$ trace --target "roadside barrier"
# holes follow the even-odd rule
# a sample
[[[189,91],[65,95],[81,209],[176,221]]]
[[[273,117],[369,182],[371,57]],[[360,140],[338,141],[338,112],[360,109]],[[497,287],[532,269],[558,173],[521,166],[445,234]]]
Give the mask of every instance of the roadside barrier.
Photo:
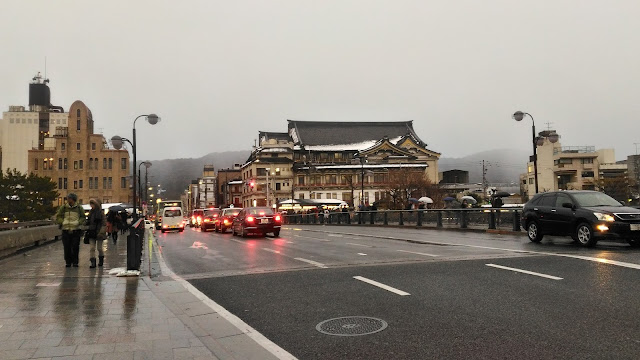
[[[37,246],[49,241],[57,240],[61,235],[60,229],[50,221],[33,221],[28,222],[0,224],[0,257],[8,256],[26,248]]]

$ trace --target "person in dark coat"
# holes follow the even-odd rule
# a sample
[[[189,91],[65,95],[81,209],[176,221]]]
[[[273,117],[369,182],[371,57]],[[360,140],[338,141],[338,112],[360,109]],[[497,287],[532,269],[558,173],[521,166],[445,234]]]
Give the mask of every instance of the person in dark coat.
[[[81,227],[85,225],[86,218],[83,209],[77,202],[77,196],[74,192],[67,195],[67,202],[58,208],[56,215],[56,222],[62,231],[62,240],[64,248],[64,256],[66,264],[66,267],[78,267],[79,259],[79,247],[81,234],[82,232]]]
[[[88,235],[90,248],[89,249],[90,261],[91,263],[90,268],[96,268],[96,248],[98,251],[99,259],[98,266],[102,267],[104,263],[104,241],[106,238],[106,216],[104,215],[100,201],[96,199],[91,199],[90,202],[91,208],[88,219]]]

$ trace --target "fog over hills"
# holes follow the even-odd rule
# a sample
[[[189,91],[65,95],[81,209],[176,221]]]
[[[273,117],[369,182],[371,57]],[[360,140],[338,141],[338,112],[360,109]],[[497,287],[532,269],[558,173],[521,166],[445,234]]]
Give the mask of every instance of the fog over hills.
[[[250,150],[242,151],[214,152],[199,158],[189,158],[158,160],[152,162],[152,166],[149,170],[150,182],[154,187],[158,184],[167,191],[160,196],[166,198],[178,199],[191,181],[201,176],[204,165],[213,165],[217,169],[231,168],[235,163],[244,163],[250,154]],[[520,173],[526,172],[526,163],[530,154],[519,150],[507,149],[480,152],[459,158],[452,158],[442,157],[439,161],[439,171],[455,169],[470,171],[470,182],[477,183],[482,182],[482,162],[484,159],[487,169],[487,178],[489,183],[505,183],[518,182]],[[144,169],[142,174],[144,178]]]

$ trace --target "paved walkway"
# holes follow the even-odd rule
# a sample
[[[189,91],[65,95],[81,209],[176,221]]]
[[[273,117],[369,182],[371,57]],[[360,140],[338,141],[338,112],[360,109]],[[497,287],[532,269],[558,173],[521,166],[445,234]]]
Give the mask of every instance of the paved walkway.
[[[237,341],[226,344],[221,340],[233,336],[240,340],[245,334],[223,321],[206,321],[217,317],[214,311],[189,292],[179,283],[160,274],[150,277],[149,270],[157,265],[150,266],[148,261],[143,262],[143,276],[124,278],[108,274],[111,268],[126,266],[126,237],[121,236],[116,246],[109,240],[104,268],[89,269],[88,245],[81,244],[80,268],[65,268],[62,243],[57,241],[0,261],[0,359],[154,359],[260,359],[275,358],[267,350],[250,341]]]

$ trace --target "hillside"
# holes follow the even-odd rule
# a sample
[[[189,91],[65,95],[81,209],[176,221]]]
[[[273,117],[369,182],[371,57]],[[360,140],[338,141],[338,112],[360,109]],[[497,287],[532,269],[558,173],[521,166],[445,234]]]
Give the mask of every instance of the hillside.
[[[456,169],[469,171],[470,182],[474,183],[478,183],[482,181],[482,161],[484,160],[487,171],[486,175],[489,183],[509,183],[513,182],[518,183],[520,174],[526,172],[526,165],[529,158],[530,154],[524,151],[509,149],[500,149],[476,153],[460,158],[450,158],[442,157],[439,161],[439,172]]]

